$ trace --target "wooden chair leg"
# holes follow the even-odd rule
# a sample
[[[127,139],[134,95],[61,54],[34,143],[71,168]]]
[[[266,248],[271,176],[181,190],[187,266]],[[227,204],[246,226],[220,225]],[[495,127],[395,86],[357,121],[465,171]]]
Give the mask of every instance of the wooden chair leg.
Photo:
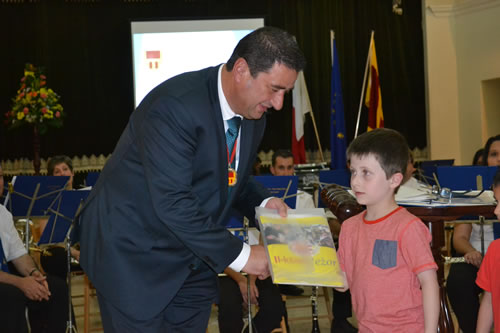
[[[90,312],[90,303],[89,305],[90,299],[90,282],[86,274],[84,277],[84,333],[88,333],[90,330],[89,324]]]
[[[332,305],[329,294],[329,290],[327,287],[323,287],[323,295],[325,299],[325,303],[327,311],[329,321],[331,326],[333,319]]]

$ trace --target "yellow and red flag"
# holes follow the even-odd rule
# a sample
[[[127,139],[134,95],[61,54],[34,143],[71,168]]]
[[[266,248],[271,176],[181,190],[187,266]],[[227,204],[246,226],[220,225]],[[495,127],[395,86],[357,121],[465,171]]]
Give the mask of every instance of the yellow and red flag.
[[[380,88],[379,73],[375,48],[374,38],[372,36],[370,43],[370,62],[369,75],[365,99],[365,104],[368,108],[368,127],[367,131],[370,131],[376,128],[384,128],[384,119],[382,107],[381,89]]]

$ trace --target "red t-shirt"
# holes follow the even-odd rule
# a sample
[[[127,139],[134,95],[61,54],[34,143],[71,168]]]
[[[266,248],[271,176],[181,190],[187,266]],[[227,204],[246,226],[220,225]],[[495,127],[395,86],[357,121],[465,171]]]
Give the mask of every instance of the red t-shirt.
[[[500,238],[491,243],[481,265],[477,275],[476,284],[484,290],[490,292],[492,297],[492,304],[495,328],[495,333],[500,333],[500,261]]]
[[[437,269],[430,248],[431,235],[427,227],[415,216],[402,207],[398,207],[391,213],[375,221],[368,221],[364,219],[366,212],[361,213],[345,221],[342,226],[340,235],[338,256],[341,268],[346,274],[352,297],[353,307],[357,317],[360,332],[402,332],[407,333],[424,331],[424,321],[423,302],[421,289],[417,274],[430,269]]]

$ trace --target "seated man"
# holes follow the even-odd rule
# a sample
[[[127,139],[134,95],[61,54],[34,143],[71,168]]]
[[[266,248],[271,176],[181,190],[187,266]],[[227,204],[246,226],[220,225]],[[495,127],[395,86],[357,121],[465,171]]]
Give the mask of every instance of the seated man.
[[[56,277],[44,276],[38,269],[33,260],[28,254],[14,226],[12,216],[3,205],[0,205],[0,322],[0,332],[13,333],[28,332],[25,312],[26,306],[29,311],[30,324],[32,333],[43,332],[65,332],[68,315],[68,289],[64,281]],[[0,196],[3,191],[3,174],[0,167]],[[8,263],[11,263],[20,275],[10,273]]]
[[[220,292],[218,306],[218,316],[219,332],[224,333],[242,332],[243,324],[243,309],[247,307],[247,299],[248,295],[247,286],[247,277],[228,268],[224,272],[228,275],[219,278]],[[264,280],[257,279],[253,274],[250,278],[250,291],[251,303],[258,305],[259,309],[253,319],[253,324],[256,332],[263,333],[267,333],[280,326],[281,318],[285,315],[286,309],[279,290],[277,286],[272,283],[271,276]]]

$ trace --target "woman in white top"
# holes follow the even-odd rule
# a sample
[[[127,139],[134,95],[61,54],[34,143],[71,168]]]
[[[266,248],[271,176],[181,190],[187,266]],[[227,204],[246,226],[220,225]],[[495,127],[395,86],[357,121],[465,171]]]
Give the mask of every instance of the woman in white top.
[[[458,255],[463,255],[466,263],[461,263],[451,264],[450,271],[447,281],[447,290],[449,299],[454,312],[458,320],[460,328],[464,333],[475,332],[479,308],[479,295],[482,291],[475,283],[478,270],[484,255],[494,238],[493,233],[493,226],[490,224],[484,226],[484,243],[481,242],[481,232],[479,224],[464,223],[454,225],[453,246]],[[500,134],[489,139],[485,146],[483,161],[486,161],[488,166],[500,166]]]

